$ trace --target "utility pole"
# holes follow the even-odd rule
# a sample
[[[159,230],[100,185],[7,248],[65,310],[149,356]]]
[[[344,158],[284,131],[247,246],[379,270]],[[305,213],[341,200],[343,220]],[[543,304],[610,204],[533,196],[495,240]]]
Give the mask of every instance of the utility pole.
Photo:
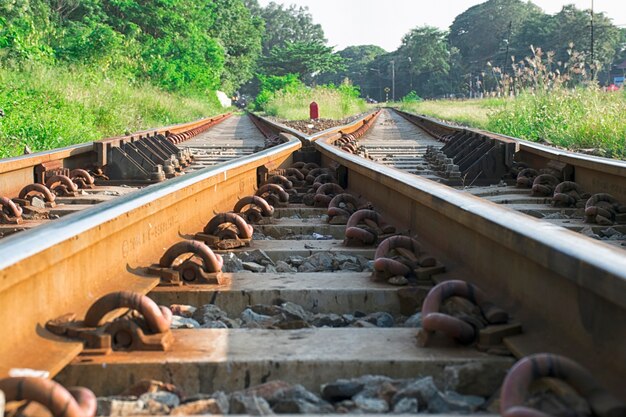
[[[391,60],[392,74],[392,101],[395,101],[395,61],[393,60]]]
[[[592,81],[595,77],[595,66],[594,45],[594,0],[591,0],[591,29],[591,45],[590,49],[591,57],[591,75]]]
[[[506,42],[506,49],[502,71],[503,74],[506,74],[506,70],[507,62],[509,58],[509,51],[510,43],[512,28],[512,21],[510,21],[509,24],[508,28],[508,32]]]
[[[412,67],[412,58],[410,57],[408,57],[409,65],[410,87],[410,92],[413,91],[413,84]]]

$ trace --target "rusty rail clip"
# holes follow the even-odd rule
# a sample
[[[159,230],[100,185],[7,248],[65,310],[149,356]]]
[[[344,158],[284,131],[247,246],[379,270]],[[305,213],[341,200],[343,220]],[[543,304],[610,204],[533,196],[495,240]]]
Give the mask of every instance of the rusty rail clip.
[[[213,249],[226,250],[250,245],[254,229],[251,225],[247,224],[243,217],[236,213],[220,213],[215,215],[204,228],[202,233],[196,233],[195,239],[203,242]]]
[[[153,265],[147,268],[147,272],[152,275],[158,275],[161,279],[161,285],[178,286],[188,283],[201,284],[215,284],[219,285],[223,283],[221,269],[223,265],[223,260],[221,256],[214,253],[207,245],[202,242],[196,241],[183,241],[175,244],[167,250],[161,258],[158,264]],[[185,254],[191,254],[191,256],[181,262],[177,262],[178,258]]]
[[[507,313],[489,301],[485,293],[479,287],[461,280],[450,280],[441,282],[430,290],[423,303],[421,309],[423,320],[422,328],[418,334],[418,342],[423,347],[428,346],[435,332],[440,332],[462,344],[470,344],[477,341],[480,346],[486,348],[500,344],[503,338],[521,333],[521,324],[510,321]],[[440,312],[440,308],[449,297],[460,297],[469,301],[479,308],[480,319],[464,314],[460,316],[447,314]]]
[[[147,296],[137,293],[125,291],[109,293],[100,298],[90,307],[82,321],[78,320],[73,312],[48,321],[45,328],[54,334],[83,341],[85,346],[82,354],[91,355],[109,354],[113,350],[153,350],[164,351],[169,349],[174,339],[169,327],[172,319],[172,313],[168,308],[158,305]],[[102,321],[108,313],[121,308],[126,308],[132,310],[118,318],[107,322]]]

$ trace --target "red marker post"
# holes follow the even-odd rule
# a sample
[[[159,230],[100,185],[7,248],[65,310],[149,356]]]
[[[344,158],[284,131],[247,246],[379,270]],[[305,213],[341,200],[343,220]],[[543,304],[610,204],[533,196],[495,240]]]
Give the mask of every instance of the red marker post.
[[[319,117],[319,111],[318,104],[315,102],[311,102],[310,105],[310,119],[315,120],[317,120]]]

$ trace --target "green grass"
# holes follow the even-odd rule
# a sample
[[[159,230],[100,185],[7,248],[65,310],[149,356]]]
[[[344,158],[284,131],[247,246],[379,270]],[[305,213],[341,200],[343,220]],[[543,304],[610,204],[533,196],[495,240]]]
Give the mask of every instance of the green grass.
[[[421,114],[444,120],[451,121],[466,126],[485,129],[489,121],[489,114],[495,110],[503,107],[508,100],[492,98],[493,99],[450,100],[433,100],[405,103],[400,103],[399,108],[404,111]]]
[[[36,65],[20,70],[0,68],[0,108],[4,110],[6,116],[0,119],[0,157],[22,155],[24,146],[29,146],[32,151],[41,151],[123,134],[149,128],[190,121],[224,111],[214,97],[189,97],[165,92],[151,85],[134,83],[121,76],[113,76],[82,67],[47,67]]]
[[[367,106],[364,100],[353,96],[340,90],[323,86],[319,86],[314,88],[303,87],[292,91],[277,91],[264,106],[264,110],[265,114],[288,120],[302,120],[309,119],[309,106],[312,101],[315,101],[319,107],[320,118],[340,120],[355,114],[361,113],[367,110]]]
[[[513,99],[453,100],[424,101],[416,103],[403,103],[399,105],[402,110],[426,115],[472,127],[479,128],[537,142],[542,142],[575,151],[592,149],[594,153],[613,158],[626,159],[626,92],[605,92],[596,88],[578,88],[574,90],[560,89],[535,93],[525,93]]]
[[[580,88],[573,90],[560,90],[535,94],[524,94],[509,103],[502,109],[491,114],[486,129],[493,131],[534,141],[541,141],[571,150],[592,149],[598,153],[611,158],[626,159],[626,94],[622,92],[605,92],[595,88]]]

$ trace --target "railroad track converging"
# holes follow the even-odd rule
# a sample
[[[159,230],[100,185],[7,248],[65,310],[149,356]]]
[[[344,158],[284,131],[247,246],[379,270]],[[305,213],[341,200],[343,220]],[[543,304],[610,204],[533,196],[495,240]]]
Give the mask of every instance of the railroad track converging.
[[[244,156],[275,145],[281,141],[277,131],[269,125],[260,123],[257,117],[250,115],[233,115],[229,113],[195,122],[69,147],[21,157],[11,158],[0,162],[0,178],[4,179],[0,187],[0,238],[39,226],[48,222],[130,193],[146,186]]]
[[[85,171],[102,176],[82,190],[128,191],[0,240],[0,327],[6,335],[0,347],[0,385],[9,400],[34,399],[56,415],[124,415],[398,413],[539,415],[575,411],[602,416],[624,415],[626,360],[626,259],[621,249],[525,214],[545,210],[526,190],[514,193],[519,168],[541,170],[551,157],[547,149],[528,150],[512,139],[492,139],[422,119],[422,131],[387,110],[310,137],[251,115],[254,128],[247,119],[232,116],[218,123],[194,125],[10,161],[3,191],[25,187],[21,182],[77,169],[77,163],[98,163]],[[601,160],[554,153],[551,168],[559,168],[587,191],[599,193],[623,172],[617,163],[603,170]],[[520,205],[537,205],[529,210],[476,197],[493,189]],[[8,411],[42,416],[42,405],[10,402]],[[466,156],[473,155],[472,164],[455,159],[465,135],[475,135]],[[135,157],[149,149],[160,158],[139,163]],[[73,184],[89,178],[76,171],[68,177]]]
[[[381,113],[369,132],[355,145],[354,150],[382,164],[445,184],[559,226],[582,233],[590,237],[621,248],[626,248],[626,162],[591,157],[488,133],[444,125],[428,118],[386,109]]]

